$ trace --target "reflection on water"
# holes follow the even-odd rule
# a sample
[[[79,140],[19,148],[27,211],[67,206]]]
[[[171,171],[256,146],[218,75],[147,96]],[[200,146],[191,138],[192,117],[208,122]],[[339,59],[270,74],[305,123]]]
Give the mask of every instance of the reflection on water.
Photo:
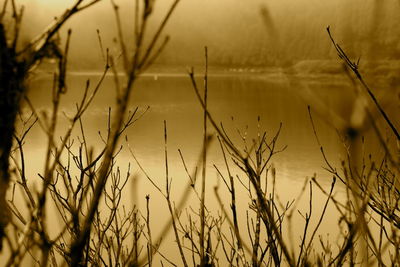
[[[283,75],[209,75],[209,109],[217,122],[222,122],[227,132],[235,143],[241,148],[243,142],[239,133],[246,136],[248,143],[260,133],[266,132],[269,139],[273,137],[282,122],[283,124],[278,143],[278,149],[287,145],[287,149],[273,158],[273,163],[277,171],[277,192],[282,203],[293,199],[298,193],[306,178],[315,174],[322,184],[329,185],[331,176],[320,167],[324,164],[311,127],[307,106],[312,105],[319,137],[333,163],[338,164],[343,150],[334,128],[336,116],[346,120],[351,112],[354,95],[349,83],[342,77],[324,77],[306,82],[299,78],[289,78]],[[188,179],[177,150],[181,149],[189,169],[195,168],[201,149],[203,136],[202,123],[203,114],[188,77],[184,75],[174,75],[160,74],[141,77],[135,87],[130,104],[132,110],[139,106],[138,113],[145,113],[126,133],[136,156],[150,176],[162,187],[165,182],[163,120],[167,120],[168,130],[168,146],[170,174],[173,178],[173,194],[177,200]],[[102,143],[99,131],[104,138],[106,134],[108,107],[114,107],[115,94],[112,76],[108,76],[83,119],[86,137],[89,143],[97,152]],[[157,222],[155,233],[168,216],[165,202],[144,177],[135,164],[127,149],[123,149],[116,163],[126,170],[129,161],[133,164],[133,175],[140,177],[138,184],[125,199],[127,203],[135,200],[143,204],[145,195],[151,193],[153,208],[158,211],[152,214]],[[33,174],[40,172],[43,165],[45,136],[37,125],[33,130],[26,144],[27,157],[34,159],[26,164]],[[61,110],[70,115],[83,92],[87,77],[94,84],[99,79],[99,75],[70,75],[68,91],[62,100]],[[44,76],[31,82],[29,95],[36,109],[45,111],[51,109],[51,78]],[[218,143],[215,139],[208,153],[207,183],[209,187],[207,202],[215,204],[211,188],[219,182],[213,164],[223,169],[224,165]],[[238,196],[238,208],[243,211],[248,208],[249,197],[244,193]],[[337,220],[332,220],[322,227],[322,231],[332,231],[332,225],[336,225]],[[66,120],[61,114],[58,132],[63,133]],[[317,200],[316,208],[323,202]],[[75,131],[74,136],[80,135],[80,131]],[[202,78],[198,76],[199,84],[202,84]],[[126,147],[125,141],[120,142]],[[325,111],[335,111],[330,114]]]
[[[247,135],[249,140],[256,137],[256,133],[266,131],[271,138],[279,128],[279,124],[283,123],[279,144],[288,146],[285,152],[277,156],[275,163],[278,170],[286,180],[301,180],[317,171],[322,163],[311,128],[307,110],[308,100],[315,101],[315,99],[307,99],[310,89],[322,102],[318,103],[335,109],[340,113],[348,113],[351,106],[351,93],[342,85],[325,85],[321,82],[317,85],[306,86],[300,82],[294,86],[284,77],[265,78],[260,75],[238,76],[217,75],[209,77],[209,108],[216,122],[222,122],[226,130],[237,144],[241,145],[238,129]],[[126,132],[138,156],[147,162],[152,162],[163,149],[163,121],[167,120],[169,135],[169,148],[172,156],[178,148],[186,152],[189,162],[197,159],[202,143],[202,111],[187,76],[158,75],[142,77],[136,85],[130,102],[132,111],[139,106],[138,114],[144,112],[147,106],[151,107],[136,124]],[[114,107],[115,95],[112,77],[107,77],[93,103],[83,120],[90,142],[94,146],[101,141],[98,134],[99,130],[104,132],[107,126],[108,107]],[[51,84],[48,76],[32,81],[30,92],[31,99],[37,109],[49,109],[51,96],[49,92]],[[84,90],[87,76],[70,76],[69,91],[62,100],[62,110],[70,114]],[[328,126],[321,123],[319,135],[332,153],[338,153],[336,133]],[[210,162],[220,162],[217,146],[212,146],[210,153]],[[91,75],[90,79],[93,84],[100,78]],[[330,118],[317,118],[316,121],[330,120]],[[257,126],[257,117],[260,117],[260,130]],[[200,76],[198,84],[202,84]]]

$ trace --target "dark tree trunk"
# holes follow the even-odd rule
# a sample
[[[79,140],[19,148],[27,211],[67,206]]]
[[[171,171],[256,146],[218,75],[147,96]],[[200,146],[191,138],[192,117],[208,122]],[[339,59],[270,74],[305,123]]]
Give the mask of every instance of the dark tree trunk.
[[[5,232],[5,228],[9,221],[10,217],[6,196],[7,189],[10,181],[9,158],[12,146],[15,127],[16,116],[18,112],[21,98],[25,91],[24,88],[24,80],[26,72],[24,62],[18,62],[15,49],[8,47],[6,33],[3,25],[0,22],[0,251],[2,247],[2,242]]]

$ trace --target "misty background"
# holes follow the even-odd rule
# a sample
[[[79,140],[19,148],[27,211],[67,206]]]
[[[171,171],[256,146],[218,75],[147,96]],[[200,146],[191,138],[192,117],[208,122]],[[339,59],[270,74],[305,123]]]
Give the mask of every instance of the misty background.
[[[385,70],[394,65],[393,60],[400,59],[399,25],[400,21],[398,14],[400,7],[400,1],[396,0],[379,1],[375,0],[346,0],[328,1],[306,0],[297,1],[289,0],[182,0],[163,33],[170,35],[171,40],[155,65],[185,70],[186,66],[202,66],[204,61],[203,47],[208,45],[210,65],[232,70],[236,69],[251,70],[272,67],[283,67],[294,66],[298,63],[307,60],[307,64],[302,62],[297,69],[304,71],[322,71],[334,72],[338,69],[325,61],[338,59],[325,28],[329,25],[336,40],[355,61],[361,56],[361,64],[371,60],[384,62],[391,61]],[[71,70],[102,70],[104,63],[101,56],[96,30],[100,30],[104,45],[117,54],[118,46],[113,40],[117,37],[115,17],[110,1],[103,2],[73,17],[60,34],[65,40],[67,28],[73,29],[69,66]],[[26,42],[38,34],[57,16],[58,16],[75,1],[25,0],[22,41]],[[133,1],[116,1],[120,8],[124,34],[128,42],[132,40],[134,26]],[[163,17],[166,9],[172,1],[162,0],[155,3],[155,15],[151,17],[149,30],[154,32],[154,27]]]

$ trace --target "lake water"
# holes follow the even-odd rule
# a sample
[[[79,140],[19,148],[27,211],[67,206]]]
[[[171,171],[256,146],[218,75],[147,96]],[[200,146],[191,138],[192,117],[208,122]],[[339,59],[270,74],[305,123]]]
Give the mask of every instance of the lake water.
[[[293,77],[279,73],[249,74],[224,72],[209,75],[208,107],[216,122],[222,122],[229,135],[239,147],[243,147],[238,132],[247,133],[248,140],[256,138],[258,133],[266,132],[270,140],[282,122],[282,128],[278,143],[280,147],[287,146],[286,150],[275,157],[275,164],[280,176],[291,181],[301,181],[307,176],[312,176],[315,171],[323,177],[327,177],[320,170],[323,163],[315,137],[312,130],[307,108],[309,104],[313,111],[319,137],[329,154],[336,158],[342,150],[335,128],[341,130],[344,122],[349,121],[355,99],[355,95],[350,83],[342,76]],[[134,110],[137,106],[139,114],[150,108],[126,133],[138,157],[148,162],[156,162],[158,157],[163,155],[164,144],[163,131],[163,121],[166,120],[169,136],[169,147],[171,160],[177,159],[177,148],[181,149],[189,162],[196,161],[201,150],[203,134],[202,125],[203,113],[190,82],[188,75],[183,74],[148,74],[140,77],[134,89],[130,102],[130,109]],[[83,120],[89,143],[96,148],[101,140],[97,131],[106,132],[108,108],[115,106],[115,92],[113,78],[108,75]],[[91,79],[92,88],[101,76],[97,74],[81,73],[70,75],[68,90],[61,103],[61,111],[71,114],[84,91],[86,80]],[[44,76],[31,82],[30,97],[37,110],[51,110],[51,76]],[[220,162],[219,145],[215,143],[209,152],[210,164]],[[60,116],[61,125],[58,129],[63,133],[63,116]],[[40,137],[41,133],[38,127],[32,134]],[[201,88],[203,83],[202,77],[196,77]],[[209,133],[215,132],[209,125]],[[37,147],[42,147],[36,142]],[[260,120],[258,127],[258,116]]]
[[[277,149],[287,146],[286,150],[274,157],[272,161],[276,169],[277,193],[283,203],[296,197],[307,178],[316,174],[317,179],[325,186],[329,187],[332,176],[322,169],[324,163],[311,127],[307,106],[311,105],[319,137],[333,163],[338,165],[343,155],[343,147],[334,128],[342,126],[339,120],[348,121],[352,112],[355,95],[350,81],[343,75],[314,75],[302,76],[287,74],[279,70],[262,73],[254,73],[210,71],[209,79],[208,104],[215,121],[222,122],[229,135],[239,147],[244,147],[237,130],[246,133],[250,145],[252,138],[265,131],[269,141],[283,123]],[[178,149],[182,151],[189,169],[194,169],[201,152],[203,134],[202,123],[203,114],[188,76],[184,71],[178,73],[151,73],[141,76],[135,87],[129,104],[132,110],[138,107],[140,113],[151,107],[136,123],[125,132],[136,156],[148,173],[160,187],[164,188],[165,176],[163,121],[167,121],[168,137],[169,169],[173,182],[173,198],[178,200],[188,179],[179,156]],[[132,163],[132,174],[138,178],[135,188],[128,188],[124,200],[128,206],[134,202],[143,208],[146,194],[150,194],[154,217],[153,222],[156,234],[166,220],[168,214],[165,201],[136,166],[124,140],[120,142],[124,147],[116,163],[126,170],[128,162]],[[98,132],[106,135],[108,107],[115,106],[115,90],[112,76],[107,76],[91,106],[83,118],[86,135],[89,145],[99,152],[101,141]],[[77,73],[69,75],[68,92],[62,99],[61,110],[69,115],[84,92],[86,80],[91,79],[92,87],[101,76],[95,73]],[[46,140],[42,130],[36,125],[28,138],[26,145],[27,156],[32,158],[27,164],[27,168],[33,174],[42,172]],[[217,176],[213,163],[224,171],[224,165],[218,143],[215,139],[207,155],[207,203],[218,210],[213,193],[213,188],[217,183],[221,184],[221,191],[226,190]],[[45,111],[51,109],[51,75],[40,75],[30,82],[29,96],[36,109]],[[336,231],[337,220],[333,211],[327,223],[321,227],[322,232]],[[238,202],[239,210],[246,211],[249,202],[248,195],[239,189]],[[315,189],[316,210],[321,209],[323,203],[321,194]],[[61,114],[57,134],[65,131],[66,121]],[[302,225],[294,227],[294,231],[300,236]],[[371,144],[376,143],[368,130],[365,134],[371,138]],[[201,74],[197,78],[199,86],[203,84]],[[377,145],[371,145],[371,151],[377,151]],[[75,131],[73,137],[79,136],[79,131]],[[209,126],[209,133],[216,132]],[[243,176],[237,169],[236,174]],[[300,207],[309,203],[305,201]]]

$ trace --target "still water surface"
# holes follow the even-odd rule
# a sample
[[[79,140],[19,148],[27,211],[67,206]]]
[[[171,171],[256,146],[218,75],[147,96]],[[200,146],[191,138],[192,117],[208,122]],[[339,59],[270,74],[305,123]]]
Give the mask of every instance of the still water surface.
[[[251,74],[218,72],[209,74],[208,106],[216,122],[222,122],[227,132],[239,147],[244,147],[238,131],[246,135],[249,141],[266,131],[268,139],[272,138],[282,123],[277,149],[287,146],[286,150],[274,157],[272,161],[276,169],[277,193],[283,203],[296,197],[307,177],[315,175],[321,183],[329,187],[331,176],[321,168],[324,163],[311,127],[307,106],[310,105],[313,110],[319,137],[333,163],[337,164],[343,151],[342,146],[335,130],[337,118],[348,119],[355,98],[349,82],[342,76],[297,77],[285,75],[279,72],[266,74]],[[168,148],[170,175],[173,179],[173,197],[178,200],[188,179],[177,150],[181,149],[190,170],[195,169],[201,150],[203,134],[202,123],[203,114],[191,85],[189,77],[184,74],[164,74],[146,74],[138,80],[130,100],[130,106],[132,110],[138,107],[138,113],[143,113],[149,105],[150,108],[136,123],[125,132],[136,156],[148,173],[160,187],[164,188],[165,179],[164,140],[163,121],[167,121],[168,135]],[[92,104],[83,119],[88,144],[98,151],[101,144],[100,131],[102,136],[106,136],[108,108],[115,105],[115,91],[113,76],[107,76]],[[146,194],[151,194],[155,232],[159,230],[168,216],[165,202],[137,167],[127,149],[123,149],[116,163],[126,170],[129,161],[132,165],[133,175],[139,178],[135,188],[129,187],[125,200],[128,206],[135,202],[143,207]],[[61,108],[67,115],[71,113],[84,91],[86,80],[90,79],[93,85],[99,80],[100,74],[77,73],[69,76],[68,91],[61,102]],[[29,96],[37,110],[51,110],[51,76],[43,75],[31,81]],[[27,141],[27,156],[32,153],[32,161],[27,163],[33,174],[42,171],[46,135],[36,126]],[[207,202],[216,208],[212,187],[219,183],[213,164],[224,170],[224,165],[218,143],[215,139],[208,152],[207,173]],[[248,195],[239,190],[238,201],[239,209],[246,210],[249,202]],[[322,226],[322,231],[336,231],[337,220],[332,213],[331,218],[326,225]],[[58,130],[60,134],[65,130],[66,122],[61,115]],[[317,210],[322,207],[321,194],[315,193]],[[293,227],[297,235],[301,233],[301,225]],[[198,84],[203,85],[202,77],[197,76]],[[80,131],[75,131],[74,137],[78,136]],[[209,132],[214,133],[213,129],[209,125]],[[126,146],[126,141],[121,141],[122,145]],[[238,169],[237,174],[242,175]]]
[[[249,142],[265,131],[270,140],[282,124],[282,128],[278,143],[279,147],[288,146],[284,152],[276,156],[275,164],[281,177],[292,181],[301,181],[315,172],[319,172],[322,161],[315,138],[313,134],[306,105],[316,106],[314,111],[320,137],[330,153],[339,153],[337,134],[334,127],[339,127],[326,111],[332,110],[340,117],[346,118],[351,111],[353,96],[345,81],[333,83],[331,78],[321,78],[307,83],[297,78],[296,83],[282,75],[240,74],[220,73],[209,76],[208,107],[216,122],[222,122],[229,135],[240,148],[244,146],[237,131],[247,135]],[[126,133],[138,156],[148,162],[157,161],[157,157],[163,154],[164,141],[163,134],[163,121],[167,120],[168,134],[168,145],[172,159],[180,147],[189,161],[196,160],[201,149],[203,132],[202,124],[203,114],[188,76],[184,74],[171,75],[167,74],[149,74],[140,78],[135,87],[130,100],[131,111],[138,107],[138,114],[143,113],[148,106],[149,109]],[[95,147],[101,142],[98,132],[106,133],[108,108],[115,106],[115,93],[113,77],[107,76],[83,120],[89,143]],[[98,74],[70,74],[68,90],[61,103],[61,110],[70,115],[83,94],[87,78],[91,80],[92,88],[99,78]],[[44,76],[31,82],[30,99],[38,110],[51,110],[51,76]],[[218,146],[215,141],[209,153],[210,164],[221,162]],[[62,133],[64,117],[60,116],[59,132]],[[38,126],[31,134],[40,137],[41,132]],[[202,77],[198,77],[198,85],[203,86]],[[216,132],[209,126],[209,133]],[[34,146],[40,147],[39,142],[35,142]],[[322,106],[326,109],[318,110]]]

